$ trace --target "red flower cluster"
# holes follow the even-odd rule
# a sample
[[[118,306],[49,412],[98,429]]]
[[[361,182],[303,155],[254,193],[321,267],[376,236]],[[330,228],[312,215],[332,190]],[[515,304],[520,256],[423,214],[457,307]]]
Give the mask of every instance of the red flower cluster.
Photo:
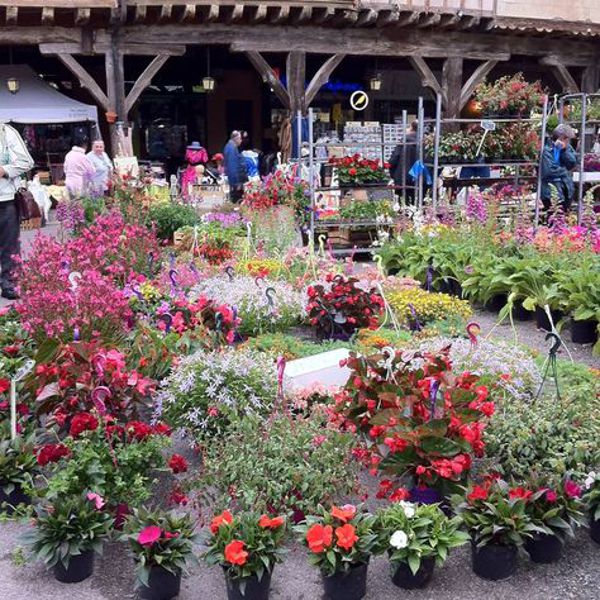
[[[248,552],[244,550],[246,544],[242,541],[234,540],[225,546],[224,555],[226,561],[233,565],[237,565],[242,566],[247,562],[248,556]]]
[[[85,431],[93,431],[97,429],[98,425],[98,419],[92,414],[83,412],[85,413],[79,413],[74,416],[71,422],[69,432],[72,437],[77,437]]]
[[[168,463],[169,467],[170,467],[174,474],[177,474],[186,472],[188,468],[188,464],[186,459],[182,456],[178,454],[173,454]]]
[[[213,534],[216,534],[220,527],[225,524],[229,524],[233,523],[233,516],[228,510],[224,510],[220,515],[215,516],[212,520],[210,525],[210,529]]]
[[[330,162],[337,170],[340,184],[359,184],[385,182],[389,177],[386,171],[390,166],[386,163],[383,164],[378,160],[363,159],[358,153],[354,155],[341,158],[331,158]]]
[[[284,517],[280,517],[282,516],[272,518],[265,514],[263,514],[259,520],[259,526],[266,529],[276,529],[282,526],[285,522]]]
[[[37,454],[37,461],[40,466],[44,466],[52,462],[56,462],[62,458],[70,455],[70,450],[63,444],[46,444],[40,448]]]

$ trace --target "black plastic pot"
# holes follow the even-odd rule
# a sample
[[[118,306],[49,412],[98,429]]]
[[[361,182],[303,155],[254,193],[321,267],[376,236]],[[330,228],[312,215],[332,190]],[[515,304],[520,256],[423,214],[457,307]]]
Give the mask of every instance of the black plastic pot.
[[[593,344],[597,341],[598,334],[597,330],[598,326],[598,322],[595,320],[573,320],[571,322],[571,339],[573,343],[584,344]]]
[[[415,486],[410,491],[410,502],[414,503],[431,505],[430,504],[440,503],[443,499],[440,493],[436,490],[432,488]]]
[[[462,291],[462,286],[460,282],[454,279],[450,279],[448,283],[449,284],[450,294],[459,298],[462,298],[463,290]]]
[[[71,556],[67,570],[60,562],[54,566],[53,571],[55,578],[62,583],[77,583],[83,581],[92,575],[94,568],[94,550],[88,550],[79,555]]]
[[[544,564],[556,562],[561,558],[564,544],[558,537],[554,535],[537,533],[539,534],[534,534],[533,538],[527,540],[525,544],[525,548],[531,560],[536,563],[540,563]]]
[[[593,520],[593,518],[590,522],[590,536],[592,540],[599,544],[600,544],[600,520]]]
[[[152,566],[150,572],[148,586],[143,585],[138,588],[139,597],[145,600],[170,600],[179,594],[181,582],[181,573],[174,574],[159,566]]]
[[[546,313],[544,309],[536,305],[535,312],[535,316],[536,324],[537,328],[547,331],[551,331],[552,329]],[[562,312],[553,310],[550,310],[555,327],[558,322],[564,316]]]
[[[225,573],[228,600],[268,600],[270,591],[271,579],[271,572],[265,571],[260,581],[258,579],[256,575],[251,577],[239,579],[232,579]],[[240,586],[243,580],[245,584],[244,594],[241,593]]]
[[[521,321],[530,321],[533,317],[533,312],[529,311],[524,308],[522,302],[518,301],[513,305],[512,314],[514,320]]]
[[[328,600],[361,600],[366,594],[366,588],[368,563],[362,563],[352,566],[348,572],[340,573],[330,576],[323,576],[323,581],[325,596]]]
[[[413,574],[408,564],[403,562],[397,564],[397,569],[392,575],[392,582],[398,587],[406,589],[417,589],[425,587],[430,581],[433,575],[435,564],[435,559],[431,558],[421,560],[421,564],[416,574]]]
[[[20,504],[31,505],[31,498],[23,492],[21,486],[17,484],[11,493],[7,494],[3,491],[3,487],[8,484],[0,482],[0,506],[4,503],[8,504],[2,510],[9,515],[13,514],[15,508]]]
[[[503,294],[499,294],[494,296],[488,300],[485,305],[486,310],[493,312],[500,312],[507,302],[507,296]]]
[[[517,547],[491,544],[479,548],[472,542],[472,568],[475,574],[482,578],[489,580],[499,580],[508,578],[515,573],[517,564]]]

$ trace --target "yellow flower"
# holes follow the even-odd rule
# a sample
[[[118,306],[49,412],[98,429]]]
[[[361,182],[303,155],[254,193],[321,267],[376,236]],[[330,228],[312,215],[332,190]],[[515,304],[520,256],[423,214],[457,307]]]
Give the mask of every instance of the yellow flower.
[[[413,306],[419,320],[423,323],[458,316],[466,319],[471,316],[472,312],[469,302],[446,294],[433,293],[417,288],[397,291],[389,294],[388,300],[399,321],[403,323],[408,323],[414,320],[414,316],[410,306]]]

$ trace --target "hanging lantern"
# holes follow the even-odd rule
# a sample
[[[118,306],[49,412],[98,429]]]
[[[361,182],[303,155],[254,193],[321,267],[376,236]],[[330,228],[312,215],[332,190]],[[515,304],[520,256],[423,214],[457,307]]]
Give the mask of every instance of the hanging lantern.
[[[216,83],[214,78],[210,77],[211,76],[207,76],[202,79],[202,84],[204,91],[209,92],[213,91]]]
[[[15,94],[19,92],[20,88],[20,82],[17,78],[13,77],[11,77],[6,80],[6,85],[8,90],[11,94]]]
[[[371,78],[369,82],[370,90],[374,91],[378,91],[381,90],[382,82],[382,80],[379,73],[378,73],[373,77]]]

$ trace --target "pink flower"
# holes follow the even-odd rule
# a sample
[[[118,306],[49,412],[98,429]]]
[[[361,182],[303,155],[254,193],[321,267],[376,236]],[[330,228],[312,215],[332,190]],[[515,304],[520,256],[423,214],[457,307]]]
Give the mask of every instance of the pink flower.
[[[144,546],[151,546],[160,539],[162,534],[162,530],[157,526],[147,526],[139,533],[137,542]]]
[[[545,494],[546,501],[550,503],[553,503],[557,501],[557,495],[555,491],[548,489]]]
[[[564,490],[567,496],[571,498],[577,498],[581,497],[582,491],[581,487],[571,480],[567,480],[564,485]]]
[[[94,502],[95,506],[97,510],[101,510],[106,503],[105,502],[103,498],[99,495],[95,493],[91,492],[90,491],[87,495],[87,499],[92,502]]]

